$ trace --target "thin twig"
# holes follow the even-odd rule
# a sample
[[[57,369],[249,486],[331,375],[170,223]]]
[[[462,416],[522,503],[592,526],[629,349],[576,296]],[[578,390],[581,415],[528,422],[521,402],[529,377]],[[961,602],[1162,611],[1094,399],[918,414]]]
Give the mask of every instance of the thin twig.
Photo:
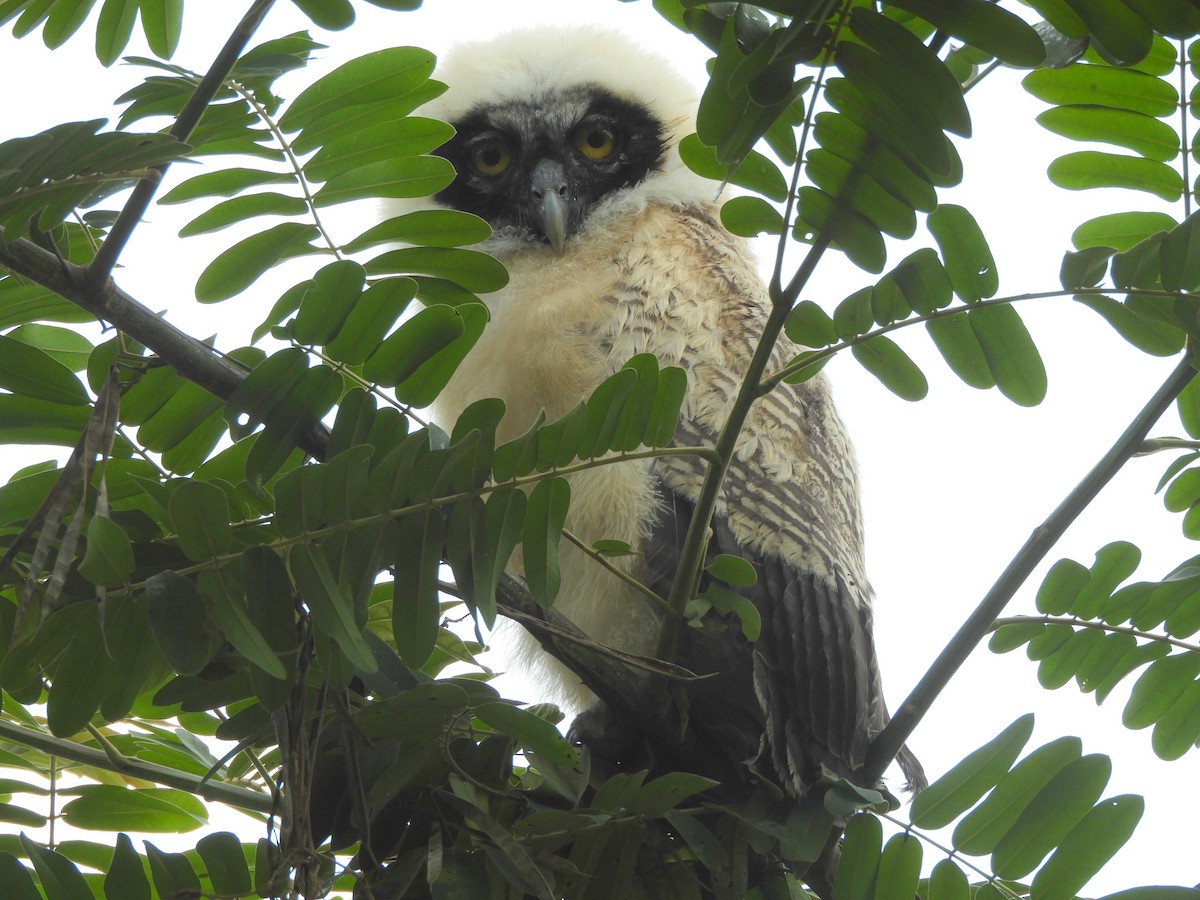
[[[1200,654],[1200,644],[1194,644],[1166,635],[1143,631],[1127,626],[1112,625],[1102,621],[1088,620],[1072,617],[1038,616],[1019,615],[1009,617],[997,618],[992,624],[988,631],[994,631],[1001,627],[1008,625],[1043,624],[1063,624],[1073,627],[1096,630],[1112,633],[1120,633],[1173,646],[1191,652]]]
[[[1197,374],[1189,350],[1163,384],[1104,456],[1080,483],[1033,533],[971,615],[960,628],[870,747],[865,772],[868,779],[880,777],[932,704],[985,635],[1010,600],[1067,529],[1132,456],[1139,451],[1149,431]]]
[[[168,134],[185,143],[238,59],[263,18],[275,0],[254,0],[250,8],[237,25],[210,68],[182,109]],[[120,254],[147,210],[170,163],[164,163],[153,168],[150,174],[137,183],[96,255],[87,269],[83,284],[90,291],[97,291],[107,282]]]

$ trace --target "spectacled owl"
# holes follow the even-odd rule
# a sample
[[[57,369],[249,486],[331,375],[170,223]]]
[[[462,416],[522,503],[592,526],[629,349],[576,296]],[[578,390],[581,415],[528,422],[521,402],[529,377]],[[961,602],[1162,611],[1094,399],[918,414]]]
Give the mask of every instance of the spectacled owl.
[[[652,352],[663,366],[681,366],[689,378],[675,445],[710,447],[724,424],[771,306],[749,245],[721,227],[714,184],[685,168],[677,147],[694,128],[696,93],[668,63],[609,30],[535,28],[453,48],[435,72],[449,89],[419,112],[452,123],[457,134],[436,152],[453,163],[458,177],[433,202],[484,217],[494,233],[481,247],[505,263],[511,279],[505,288],[484,297],[492,319],[435,405],[435,419],[448,426],[474,400],[498,396],[507,406],[497,440],[523,435],[543,410],[550,421],[567,413],[636,354]],[[751,643],[735,626],[686,640],[679,663],[708,678],[697,683],[691,715],[799,797],[823,776],[861,781],[869,741],[888,722],[872,636],[872,593],[865,572],[858,484],[853,451],[822,375],[798,385],[783,384],[755,402],[736,448],[712,525],[709,553],[739,554],[757,569],[757,585],[744,591],[762,615],[762,635]],[[635,553],[613,563],[661,596],[668,594],[705,470],[697,457],[679,455],[604,466],[570,476],[571,502],[566,528],[587,545],[604,538],[624,541]],[[663,621],[659,606],[566,541],[560,551],[561,585],[555,607],[596,641],[635,654],[654,655]],[[526,637],[522,663],[556,699],[579,711],[595,699],[575,677]],[[777,369],[802,349],[781,337],[771,362]],[[900,760],[911,785],[923,784],[920,767],[906,749]]]

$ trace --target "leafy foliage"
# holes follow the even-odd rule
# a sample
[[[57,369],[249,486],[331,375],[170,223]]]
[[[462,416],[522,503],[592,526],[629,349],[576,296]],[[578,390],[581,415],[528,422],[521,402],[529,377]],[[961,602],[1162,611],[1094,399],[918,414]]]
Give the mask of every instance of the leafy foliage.
[[[1139,797],[1104,797],[1111,764],[1066,736],[1024,754],[1033,719],[1023,716],[918,796],[902,831],[885,840],[880,820],[895,804],[874,785],[824,784],[798,803],[762,779],[743,797],[692,771],[605,771],[558,732],[558,710],[504,700],[450,619],[465,612],[489,628],[501,611],[522,617],[590,678],[553,610],[572,471],[683,452],[719,464],[719,449],[672,447],[685,375],[638,355],[564,417],[502,441],[500,401],[476,402],[447,433],[411,412],[434,401],[488,323],[484,296],[507,284],[503,266],[476,247],[490,235],[483,220],[449,210],[407,212],[341,240],[319,215],[332,204],[429,196],[453,180],[451,165],[435,153],[452,129],[413,112],[443,91],[429,51],[403,46],[360,57],[319,78],[287,104],[274,93],[278,78],[306,65],[319,46],[302,32],[235,50],[205,76],[168,61],[181,36],[183,0],[3,0],[0,22],[59,47],[96,11],[96,58],[114,63],[139,22],[152,53],[112,132],[95,119],[0,143],[0,328],[0,437],[73,448],[68,460],[21,469],[0,490],[0,765],[29,775],[0,781],[0,820],[35,829],[47,822],[32,801],[53,790],[68,825],[116,834],[113,845],[0,837],[0,882],[11,897],[321,896],[355,889],[379,896],[696,897],[798,896],[800,879],[837,897],[1074,896],[1126,841],[1143,813]],[[1033,406],[1047,393],[1044,365],[1011,297],[1003,297],[990,245],[969,210],[938,199],[963,173],[953,138],[972,133],[965,91],[997,62],[1029,70],[1024,87],[1053,106],[1038,121],[1069,140],[1106,146],[1069,152],[1050,167],[1051,180],[1068,189],[1121,186],[1184,203],[1184,215],[1121,211],[1081,224],[1062,266],[1062,289],[1100,314],[1138,351],[1174,356],[1196,337],[1197,227],[1182,163],[1191,112],[1173,79],[1200,27],[1190,3],[1029,0],[1063,37],[1091,44],[1082,61],[1066,65],[1013,10],[982,0],[904,0],[886,5],[782,0],[755,5],[658,0],[657,9],[716,53],[696,126],[679,151],[696,172],[749,190],[720,211],[729,230],[796,241],[807,255],[792,278],[772,283],[777,312],[757,358],[764,362],[781,329],[808,351],[776,372],[748,371],[751,394],[809,376],[844,348],[889,389],[911,401],[925,396],[929,379],[890,334],[920,322],[960,380]],[[1178,759],[1200,742],[1200,592],[1195,558],[1157,582],[1130,583],[1138,550],[1115,542],[1089,567],[1061,560],[1037,594],[1038,616],[998,621],[993,649],[1026,648],[1047,688],[1074,680],[1101,699],[1138,670],[1123,722],[1149,728],[1157,755]],[[249,346],[213,354],[107,285],[127,221],[170,163],[183,156],[207,162],[158,201],[200,206],[179,237],[237,230],[197,281],[196,298],[214,304],[263,287],[262,275],[286,260],[311,257],[306,277],[280,295]],[[687,606],[735,616],[752,642],[762,624],[736,588],[754,583],[748,564],[694,547],[679,583],[717,580]],[[1200,389],[1194,381],[1178,397],[1189,439],[1145,448],[1183,450],[1162,481],[1189,537],[1200,533]],[[185,854],[136,845],[124,832],[183,832],[209,824],[201,797],[273,817],[278,829],[251,845],[226,832],[207,833]],[[879,278],[829,309],[797,298],[828,248]],[[317,26],[338,30],[354,23],[351,0],[295,0]],[[948,853],[921,879],[929,838],[926,831],[952,827]],[[119,329],[101,344],[57,324],[100,321]],[[888,240],[931,237],[888,270]],[[1127,896],[1156,900],[1195,896],[1184,888],[1137,888]],[[137,181],[120,211],[92,209]],[[173,123],[169,134],[129,129],[158,118]],[[519,550],[528,584],[504,573]],[[837,873],[825,867],[844,825]],[[384,9],[412,9],[414,0],[374,0]],[[215,759],[207,737],[234,743]],[[597,564],[627,548],[599,546]],[[65,760],[80,783],[58,782]]]

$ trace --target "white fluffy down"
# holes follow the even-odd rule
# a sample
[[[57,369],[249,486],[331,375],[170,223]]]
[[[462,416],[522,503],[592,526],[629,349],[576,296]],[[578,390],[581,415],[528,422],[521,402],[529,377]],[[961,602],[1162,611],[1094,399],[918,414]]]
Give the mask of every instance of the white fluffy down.
[[[488,41],[458,43],[439,59],[433,77],[448,84],[447,92],[418,109],[415,114],[453,123],[474,109],[593,84],[619,97],[644,105],[664,126],[667,150],[660,170],[629,191],[620,192],[592,216],[631,212],[651,204],[680,205],[712,201],[718,184],[695,174],[685,167],[677,151],[680,140],[695,130],[695,115],[699,91],[665,59],[644,48],[621,32],[596,26],[572,27],[543,26],[511,31]],[[384,204],[386,214],[392,215],[437,205],[429,198],[388,202]]]

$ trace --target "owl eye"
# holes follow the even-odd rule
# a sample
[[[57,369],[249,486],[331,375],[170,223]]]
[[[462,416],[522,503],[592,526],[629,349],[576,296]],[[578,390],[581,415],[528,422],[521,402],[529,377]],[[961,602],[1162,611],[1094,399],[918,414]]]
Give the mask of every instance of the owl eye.
[[[512,155],[507,145],[500,140],[491,140],[475,148],[472,155],[472,164],[478,172],[488,175],[496,175],[504,171],[512,161]]]
[[[611,156],[615,148],[615,138],[613,133],[609,128],[599,125],[585,125],[577,131],[575,137],[576,146],[580,153],[591,160],[602,160]]]

